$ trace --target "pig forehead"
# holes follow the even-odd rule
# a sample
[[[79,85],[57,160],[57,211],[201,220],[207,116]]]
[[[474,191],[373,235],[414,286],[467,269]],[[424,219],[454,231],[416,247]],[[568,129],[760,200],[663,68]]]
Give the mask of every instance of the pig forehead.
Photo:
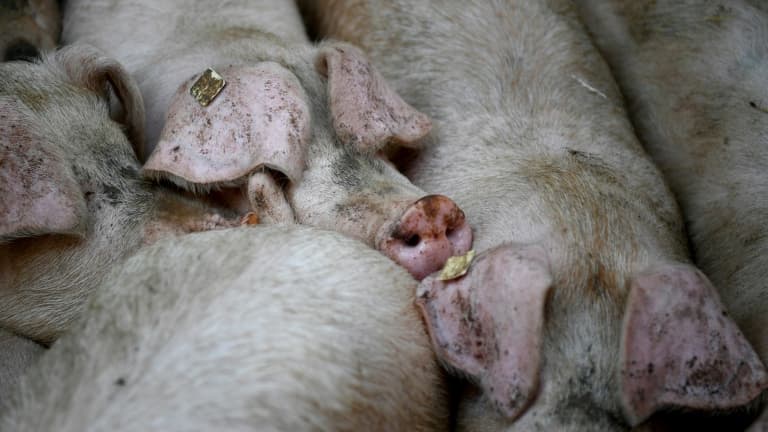
[[[227,83],[221,92],[231,97],[237,96],[241,98],[256,97],[276,98],[280,96],[296,98],[306,103],[308,98],[300,82],[294,73],[276,62],[266,61],[250,65],[229,65],[214,68],[220,74]],[[182,88],[189,88],[194,81],[198,79],[199,73],[188,80],[188,85]]]

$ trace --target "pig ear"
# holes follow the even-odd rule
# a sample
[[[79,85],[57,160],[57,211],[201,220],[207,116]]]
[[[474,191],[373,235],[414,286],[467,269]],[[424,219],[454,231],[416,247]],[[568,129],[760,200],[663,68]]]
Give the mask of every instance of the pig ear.
[[[91,46],[85,45],[74,45],[60,49],[57,55],[71,79],[77,84],[106,97],[110,94],[108,84],[122,105],[122,113],[117,116],[117,120],[124,125],[128,137],[131,142],[139,160],[143,160],[145,144],[145,113],[143,101],[138,86],[121,64],[111,58],[104,56],[102,52]]]
[[[287,224],[291,224],[295,223],[295,216],[292,208],[286,198],[283,189],[278,183],[272,174],[265,170],[253,173],[250,177],[247,184],[247,195],[250,207],[253,211],[257,212],[260,223],[267,224],[275,224],[280,223]]]
[[[621,356],[622,368],[622,399],[629,418],[636,425],[661,407],[678,407],[707,410],[729,409],[745,404],[757,396],[768,384],[765,368],[752,348],[726,312],[715,289],[705,276],[694,267],[680,264],[656,267],[634,278],[631,285],[624,322]]]
[[[189,92],[198,77],[194,77],[182,85],[171,102],[159,143],[142,169],[146,175],[165,177],[174,180],[183,187],[190,187],[185,182],[200,184],[226,183],[238,181],[262,165],[280,172],[294,182],[299,182],[305,167],[305,153],[310,137],[310,113],[305,94],[295,75],[276,63],[266,62],[253,66],[231,66],[218,71],[226,83],[219,94],[206,106],[202,106]]]
[[[85,236],[86,204],[81,190],[69,166],[61,155],[56,153],[52,146],[46,144],[45,139],[35,132],[21,102],[14,98],[0,97],[0,240],[34,235],[55,233]]]
[[[505,245],[487,252],[480,256],[466,275],[459,279],[441,282],[434,274],[423,280],[418,289],[417,303],[425,319],[430,336],[438,357],[448,367],[477,380],[487,396],[502,413],[512,419],[522,414],[537,393],[538,386],[545,300],[552,281],[548,260],[544,251],[534,246]]]
[[[402,146],[417,147],[418,141],[431,131],[431,122],[428,116],[418,111],[403,100],[385,81],[378,71],[374,69],[360,50],[350,45],[333,45],[322,48],[316,61],[316,67],[319,72],[328,78],[328,90],[333,124],[339,139],[348,144],[357,146],[361,151],[374,152],[392,140]]]

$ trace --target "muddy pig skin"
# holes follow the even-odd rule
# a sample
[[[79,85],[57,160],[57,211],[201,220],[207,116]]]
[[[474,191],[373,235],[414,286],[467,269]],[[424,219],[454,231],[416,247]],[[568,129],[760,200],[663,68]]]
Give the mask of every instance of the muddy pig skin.
[[[616,84],[580,22],[570,0],[509,1],[329,0],[303,3],[303,11],[317,36],[339,38],[362,45],[372,62],[409,103],[434,119],[431,141],[409,161],[401,161],[408,177],[427,190],[450,194],[473,221],[476,249],[482,253],[466,276],[447,282],[430,275],[420,285],[418,299],[439,357],[448,368],[475,383],[466,387],[458,405],[458,430],[556,431],[624,431],[662,408],[728,408],[749,403],[766,385],[766,369],[725,312],[711,283],[689,261],[682,221],[673,197],[634,134]]]
[[[763,360],[768,361],[768,233],[766,226],[768,182],[768,104],[768,5],[764,2],[739,0],[726,2],[704,1],[598,1],[578,0],[582,14],[598,45],[611,65],[626,96],[633,121],[644,144],[667,178],[682,207],[697,263],[718,288],[726,307]]]
[[[35,346],[31,341],[48,345],[68,328],[80,312],[83,303],[112,266],[141,246],[165,235],[240,224],[238,218],[144,181],[132,145],[139,146],[143,135],[143,104],[135,84],[118,63],[104,56],[93,47],[71,46],[47,57],[42,63],[12,62],[0,63],[0,346],[0,380],[15,376],[25,367]],[[123,114],[111,120],[107,95],[109,86],[121,103]],[[5,396],[6,382],[0,382],[0,400]]]
[[[363,244],[333,232],[304,227],[266,226],[193,234],[174,241],[161,241],[138,252],[113,273],[93,296],[82,322],[55,344],[23,378],[0,423],[1,431],[128,431],[151,430],[174,431],[445,431],[448,427],[446,395],[440,369],[413,301],[417,282],[394,263]]]
[[[341,43],[313,46],[306,37],[296,5],[285,0],[229,1],[221,4],[198,0],[134,1],[110,0],[73,0],[66,3],[64,41],[84,41],[99,46],[122,61],[136,78],[147,103],[148,135],[143,172],[146,177],[168,179],[191,191],[236,190],[232,205],[256,210],[264,223],[299,223],[337,231],[361,240],[403,265],[418,279],[441,268],[448,257],[465,253],[471,246],[472,234],[461,210],[445,196],[428,196],[375,154],[389,145],[417,146],[431,127],[430,119],[404,102],[385,82],[359,49]],[[220,93],[205,107],[192,97],[193,85],[210,66],[227,81]]]
[[[0,5],[0,60],[4,61],[23,60],[30,60],[39,56],[41,51],[48,51],[54,49],[57,45],[61,29],[61,20],[58,0],[1,0]]]

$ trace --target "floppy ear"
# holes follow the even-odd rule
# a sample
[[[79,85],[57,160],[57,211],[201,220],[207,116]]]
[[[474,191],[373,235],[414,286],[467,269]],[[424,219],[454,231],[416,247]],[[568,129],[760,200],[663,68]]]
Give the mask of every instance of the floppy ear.
[[[82,191],[65,159],[36,132],[31,123],[23,105],[18,99],[9,97],[0,97],[0,241],[20,237],[54,233],[84,236],[86,229],[86,204]]]
[[[545,302],[552,280],[547,257],[543,250],[534,246],[522,246],[509,244],[486,252],[479,257],[465,276],[451,281],[440,281],[434,274],[423,280],[418,288],[417,303],[423,315],[438,358],[448,367],[477,380],[488,398],[502,414],[513,420],[522,414],[538,392],[538,388]]]
[[[348,144],[357,146],[360,150],[373,153],[392,141],[407,147],[418,147],[418,141],[431,131],[431,122],[428,116],[418,111],[407,103],[389,86],[381,75],[369,62],[361,50],[350,45],[336,44],[322,48],[316,61],[317,71],[328,78],[328,91],[333,124],[339,139]]]
[[[264,171],[252,173],[248,181],[246,188],[246,194],[250,205],[250,209],[258,215],[260,223],[265,224],[291,224],[295,223],[295,215],[282,189],[271,173]]]
[[[111,58],[104,56],[102,52],[89,45],[72,45],[61,49],[56,56],[72,80],[75,84],[84,87],[105,97],[109,95],[108,83],[122,105],[122,112],[116,120],[123,124],[126,129],[126,133],[139,160],[145,160],[145,113],[143,101],[137,84],[120,63]]]
[[[305,153],[310,137],[310,112],[304,91],[294,74],[276,63],[266,62],[253,66],[230,66],[219,71],[226,83],[217,96],[204,107],[190,94],[197,77],[193,77],[181,86],[171,102],[159,143],[143,167],[144,175],[169,178],[183,187],[193,189],[195,185],[237,182],[262,165],[283,173],[294,183],[299,181],[305,167]]]
[[[757,355],[726,312],[715,289],[704,275],[694,267],[686,264],[657,266],[633,278],[628,300],[623,331],[621,362],[622,399],[629,419],[636,425],[660,408],[667,407],[714,410],[734,408],[745,404],[759,395],[768,385],[766,370]]]

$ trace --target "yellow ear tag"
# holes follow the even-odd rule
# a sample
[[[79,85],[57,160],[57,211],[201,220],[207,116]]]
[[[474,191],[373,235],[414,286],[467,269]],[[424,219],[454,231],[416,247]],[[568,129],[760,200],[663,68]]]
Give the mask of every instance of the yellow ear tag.
[[[439,276],[438,277],[439,280],[443,281],[455,279],[466,274],[475,255],[475,250],[469,250],[466,255],[460,256],[455,256],[448,259]]]
[[[197,81],[192,86],[189,93],[194,97],[201,106],[206,107],[217,97],[226,84],[226,82],[223,77],[211,68],[207,68]]]

